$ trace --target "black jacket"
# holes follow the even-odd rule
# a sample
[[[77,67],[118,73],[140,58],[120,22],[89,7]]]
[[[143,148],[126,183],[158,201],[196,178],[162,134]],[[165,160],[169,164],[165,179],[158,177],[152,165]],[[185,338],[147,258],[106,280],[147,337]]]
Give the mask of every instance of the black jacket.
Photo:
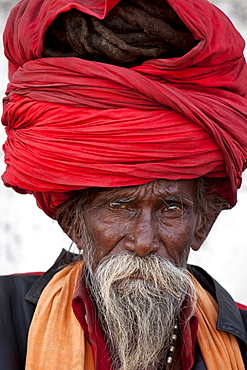
[[[0,370],[24,370],[26,353],[28,331],[37,302],[43,289],[64,262],[65,256],[67,259],[67,252],[63,250],[56,262],[45,274],[41,276],[33,274],[29,275],[13,275],[0,277]],[[212,278],[202,269],[196,266],[189,265],[188,269],[196,278],[201,284],[217,301],[219,306],[219,312],[217,326],[218,329],[234,334],[238,339],[246,370],[247,368],[247,311],[239,310],[230,295]],[[199,366],[198,369],[205,368]]]

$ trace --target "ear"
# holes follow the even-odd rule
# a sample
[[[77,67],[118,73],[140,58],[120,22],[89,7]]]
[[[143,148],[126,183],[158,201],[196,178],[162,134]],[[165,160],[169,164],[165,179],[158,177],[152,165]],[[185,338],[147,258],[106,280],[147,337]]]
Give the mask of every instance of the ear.
[[[201,246],[207,237],[219,214],[209,210],[207,210],[202,214],[198,214],[197,224],[191,246],[191,248],[195,251],[199,250]]]
[[[63,227],[60,225],[65,233],[71,240],[76,246],[79,250],[82,250],[83,248],[82,243],[81,236],[76,233],[69,228]]]
[[[73,243],[75,243],[77,247],[80,251],[81,248],[82,250],[81,239],[78,228],[77,229],[76,224],[72,229],[71,225],[74,222],[71,222],[69,213],[66,208],[65,212],[61,212],[57,218],[57,221],[59,225],[67,236],[71,239]]]
[[[191,248],[195,251],[199,250],[201,246],[207,237],[214,223],[214,221],[210,223],[208,223],[203,227],[198,227],[195,233],[192,241]]]

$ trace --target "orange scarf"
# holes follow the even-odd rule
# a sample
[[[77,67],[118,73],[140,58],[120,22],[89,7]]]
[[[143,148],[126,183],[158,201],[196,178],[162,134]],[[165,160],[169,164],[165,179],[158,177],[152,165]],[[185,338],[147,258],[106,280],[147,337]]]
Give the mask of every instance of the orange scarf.
[[[91,347],[85,338],[83,331],[72,310],[71,303],[77,278],[84,262],[79,262],[75,264],[67,266],[56,274],[44,290],[39,300],[29,331],[26,370],[66,370],[70,369],[77,370],[94,370],[94,361]],[[205,291],[197,281],[193,278],[196,288],[198,297],[197,312],[199,320],[198,339],[201,351],[208,370],[244,370],[244,366],[237,341],[233,335],[220,331],[216,330],[217,312],[217,304],[213,298]]]
[[[30,327],[28,339],[28,347],[26,365],[26,369],[31,370],[85,370],[94,370],[94,364],[92,351],[90,346],[85,337],[80,325],[73,312],[71,304],[78,275],[84,262],[79,262],[66,267],[57,273],[43,291],[39,301]]]
[[[199,323],[197,336],[202,355],[208,370],[243,370],[245,369],[237,340],[234,335],[216,329],[216,325],[218,316],[218,304],[208,292],[204,290],[195,278],[193,278],[194,284],[195,285],[198,299],[197,302],[197,312]]]

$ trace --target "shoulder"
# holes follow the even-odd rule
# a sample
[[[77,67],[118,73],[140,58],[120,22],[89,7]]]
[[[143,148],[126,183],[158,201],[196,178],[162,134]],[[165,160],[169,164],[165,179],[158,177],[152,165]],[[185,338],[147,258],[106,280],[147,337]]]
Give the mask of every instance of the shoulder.
[[[56,273],[64,264],[64,260],[67,255],[67,251],[63,250],[60,255],[50,269],[44,273],[42,272],[38,272],[0,276],[0,305],[4,304],[9,303],[9,304],[18,302],[19,303],[27,302],[32,303],[36,305],[40,295],[45,286],[49,283],[50,280]]]
[[[10,307],[11,305],[15,306],[16,304],[20,305],[25,303],[25,297],[27,293],[32,286],[40,276],[40,274],[34,274],[18,274],[14,275],[0,276],[0,308],[7,305]],[[0,315],[2,314],[0,310]]]
[[[247,311],[247,306],[240,303],[236,302],[237,305],[240,310],[242,310]]]
[[[217,329],[233,334],[237,338],[239,342],[243,358],[247,360],[247,307],[241,304],[235,302],[229,293],[214,279],[204,270],[197,266],[188,265],[188,269],[200,283],[204,289],[206,289],[218,303],[218,312]],[[247,363],[245,363],[246,369],[247,367]]]
[[[244,305],[240,303],[236,303],[238,308],[239,308],[240,313],[247,332],[247,306]]]
[[[25,365],[28,331],[39,297],[45,287],[60,268],[64,266],[69,259],[68,252],[63,250],[58,258],[50,269],[44,274],[40,273],[18,274],[14,275],[0,276],[0,369],[9,370],[25,370]]]
[[[20,274],[6,275],[0,276],[0,296],[2,292],[3,289],[5,293],[8,292],[10,293],[8,294],[15,293],[13,292],[18,293],[20,288],[21,288],[21,292],[23,292],[23,290],[28,290],[30,287],[36,280],[42,274],[40,273],[30,273],[26,274]]]
[[[25,299],[26,294],[40,276],[40,274],[17,274],[19,275],[0,276],[0,332],[5,334],[0,336],[0,369],[10,370],[15,369],[24,369],[26,348],[27,335],[31,320],[36,306]]]
[[[12,275],[0,276],[0,307],[4,305],[10,305],[20,304],[25,302],[25,296],[36,280],[40,277],[40,273],[36,274],[20,274]],[[0,313],[1,315],[1,310]]]

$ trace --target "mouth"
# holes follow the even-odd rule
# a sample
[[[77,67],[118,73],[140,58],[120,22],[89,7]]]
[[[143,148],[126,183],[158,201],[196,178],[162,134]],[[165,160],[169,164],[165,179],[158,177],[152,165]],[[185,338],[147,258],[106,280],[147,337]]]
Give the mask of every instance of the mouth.
[[[127,278],[131,279],[135,279],[146,280],[142,277],[144,276],[138,275],[132,275]]]
[[[145,277],[139,273],[134,273],[136,274],[133,274],[129,276],[128,275],[128,279],[137,280],[149,281],[153,281],[154,280],[150,277]]]

